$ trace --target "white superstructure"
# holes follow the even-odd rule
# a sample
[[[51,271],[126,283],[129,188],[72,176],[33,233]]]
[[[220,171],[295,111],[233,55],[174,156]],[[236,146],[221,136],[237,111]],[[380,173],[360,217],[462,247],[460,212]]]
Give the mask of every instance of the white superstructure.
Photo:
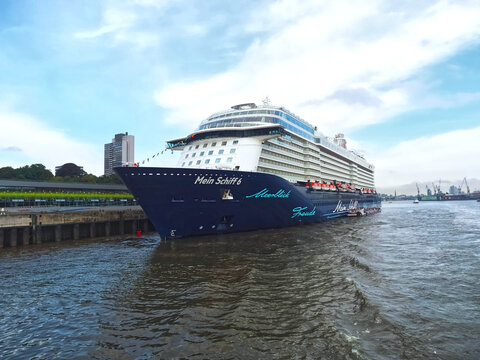
[[[169,141],[169,148],[183,150],[178,163],[178,167],[189,168],[202,168],[237,169],[245,171],[255,171],[278,175],[292,182],[314,180],[349,183],[362,188],[374,188],[374,167],[360,155],[346,149],[346,143],[342,133],[332,141],[322,134],[312,125],[282,107],[267,105],[258,106],[251,103],[234,106],[230,109],[214,114],[202,122],[198,130],[187,137]]]

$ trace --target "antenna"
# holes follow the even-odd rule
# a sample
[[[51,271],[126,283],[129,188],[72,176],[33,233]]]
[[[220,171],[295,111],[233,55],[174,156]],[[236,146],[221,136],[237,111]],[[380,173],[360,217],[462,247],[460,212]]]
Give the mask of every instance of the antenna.
[[[268,96],[266,96],[264,100],[262,100],[263,105],[268,106],[270,105],[270,100]]]

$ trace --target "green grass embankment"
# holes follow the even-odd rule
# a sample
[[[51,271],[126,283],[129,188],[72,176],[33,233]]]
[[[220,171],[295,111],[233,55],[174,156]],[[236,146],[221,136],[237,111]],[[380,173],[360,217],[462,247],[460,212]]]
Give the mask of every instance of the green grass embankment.
[[[77,192],[29,192],[15,191],[11,192],[5,191],[0,191],[0,198],[7,199],[74,199],[106,199],[104,200],[113,199],[133,199],[132,195],[128,193],[93,193],[85,192],[87,193]]]

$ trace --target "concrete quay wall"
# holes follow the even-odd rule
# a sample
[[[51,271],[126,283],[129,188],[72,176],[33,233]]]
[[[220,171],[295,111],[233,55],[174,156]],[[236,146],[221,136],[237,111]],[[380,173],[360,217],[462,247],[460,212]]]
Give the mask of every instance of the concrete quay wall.
[[[0,249],[4,248],[51,242],[56,242],[72,240],[102,238],[135,234],[139,231],[143,233],[155,232],[154,228],[143,211],[139,209],[111,210],[90,210],[70,212],[38,212],[11,214],[4,216],[0,216]]]

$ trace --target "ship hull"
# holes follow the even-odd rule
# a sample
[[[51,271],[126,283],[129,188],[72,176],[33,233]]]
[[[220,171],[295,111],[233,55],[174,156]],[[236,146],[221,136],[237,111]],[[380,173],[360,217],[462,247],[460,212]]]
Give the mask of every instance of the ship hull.
[[[212,234],[248,231],[269,228],[277,228],[324,221],[328,219],[345,216],[350,209],[363,208],[367,210],[380,208],[381,202],[379,195],[332,191],[319,191],[303,186],[293,184],[278,176],[263,173],[208,169],[200,169],[132,167],[124,167],[115,169],[143,209],[162,238],[174,238]]]

